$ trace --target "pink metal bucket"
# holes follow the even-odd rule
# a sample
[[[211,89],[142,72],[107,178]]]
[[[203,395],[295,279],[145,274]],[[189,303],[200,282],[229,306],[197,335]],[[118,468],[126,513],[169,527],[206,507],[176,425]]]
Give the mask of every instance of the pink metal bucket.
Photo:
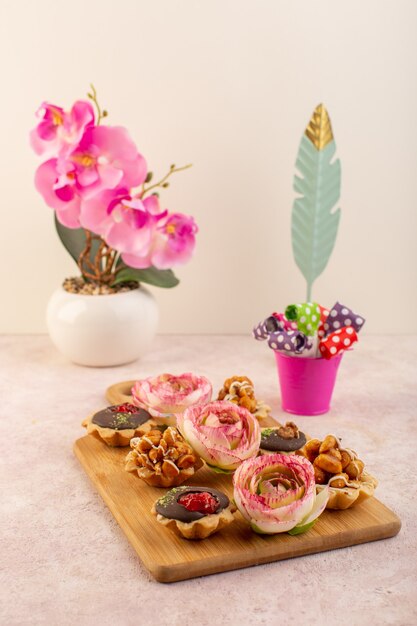
[[[331,399],[340,362],[343,355],[342,353],[328,360],[321,358],[306,358],[290,356],[274,350],[281,392],[281,401],[283,410],[289,413],[300,415],[320,415],[329,411]]]

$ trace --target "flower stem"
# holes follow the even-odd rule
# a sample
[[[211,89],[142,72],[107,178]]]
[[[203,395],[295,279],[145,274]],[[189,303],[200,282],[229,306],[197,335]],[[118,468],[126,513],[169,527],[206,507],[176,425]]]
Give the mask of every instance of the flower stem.
[[[193,166],[190,164],[184,165],[186,166],[176,167],[175,165],[171,165],[170,169],[166,175],[159,181],[147,187],[143,184],[141,192],[138,195],[138,197],[143,198],[145,194],[146,194],[152,189],[164,186],[164,185],[169,186],[166,183],[167,179],[173,174],[187,169]]]
[[[106,284],[111,285],[114,281],[116,273],[115,270],[115,260],[117,255],[117,251],[109,247],[101,237],[94,235],[89,231],[85,229],[86,242],[85,247],[80,254],[78,260],[78,266],[83,277],[87,280],[93,281],[101,285]],[[94,240],[100,242],[97,250],[92,260],[91,257],[92,245]]]
[[[91,90],[92,93],[88,93],[87,95],[93,102],[97,110],[97,118],[96,125],[98,126],[103,118],[108,116],[108,114],[106,110],[102,110],[99,104],[96,90],[93,84],[90,84]]]

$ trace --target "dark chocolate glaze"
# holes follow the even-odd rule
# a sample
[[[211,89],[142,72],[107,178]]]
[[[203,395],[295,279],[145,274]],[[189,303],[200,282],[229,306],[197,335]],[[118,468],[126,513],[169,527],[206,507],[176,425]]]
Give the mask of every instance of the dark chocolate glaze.
[[[281,451],[286,452],[290,452],[297,451],[305,445],[306,441],[305,433],[299,432],[299,437],[296,438],[286,439],[279,436],[277,429],[275,429],[269,434],[263,434],[263,430],[261,433],[261,449],[277,452]]]
[[[188,511],[185,507],[178,503],[178,499],[183,495],[188,493],[207,492],[217,499],[219,504],[215,513],[219,513],[229,506],[229,498],[223,493],[215,489],[206,487],[182,486],[173,489],[157,501],[155,505],[156,512],[167,518],[177,520],[182,522],[189,523],[200,519],[208,515],[197,511]]]
[[[114,430],[120,430],[135,429],[151,419],[151,415],[146,410],[138,408],[134,413],[124,412],[118,412],[114,409],[119,405],[114,405],[100,411],[95,414],[92,419],[92,423],[100,427],[113,429]]]

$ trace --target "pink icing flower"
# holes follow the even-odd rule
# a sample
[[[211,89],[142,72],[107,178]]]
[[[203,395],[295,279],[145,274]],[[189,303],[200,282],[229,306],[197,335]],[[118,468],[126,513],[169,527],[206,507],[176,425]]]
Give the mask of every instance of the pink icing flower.
[[[78,144],[86,128],[94,124],[94,110],[90,103],[85,101],[76,101],[70,112],[66,112],[60,107],[44,102],[38,110],[36,114],[40,121],[36,127],[30,132],[30,142],[33,149],[38,155],[55,156],[63,150],[70,150],[73,146]]]
[[[191,258],[195,245],[195,235],[199,230],[193,218],[182,214],[177,213],[175,214],[168,214],[157,223],[155,230],[152,246],[146,255],[134,254],[126,253],[122,255],[124,262],[131,267],[140,268],[148,267],[152,265],[159,269],[167,269],[179,264],[184,264]]]
[[[272,454],[250,459],[241,464],[233,476],[234,494],[234,500],[243,517],[248,521],[255,532],[269,534],[292,531],[297,534],[308,530],[325,508],[329,496],[328,489],[323,489],[317,497],[313,466],[306,458],[295,455]]]
[[[178,427],[185,438],[197,453],[212,468],[227,472],[234,471],[244,460],[254,456],[258,453],[261,439],[261,433],[258,421],[247,409],[226,401],[217,401],[201,406],[194,406],[187,409],[183,415],[177,418]]]
[[[43,197],[47,205],[55,209],[58,220],[64,225],[70,228],[77,228],[81,225],[79,219],[80,213],[80,199],[71,186],[65,187],[63,193],[56,189],[57,175],[57,159],[50,159],[39,166],[36,171],[35,176],[35,187]]]
[[[133,402],[136,406],[146,409],[153,417],[166,417],[181,414],[189,407],[202,404],[209,402],[212,392],[212,386],[209,380],[202,376],[198,376],[191,373],[187,373],[177,376],[165,373],[155,377],[150,377],[136,382],[132,389]]]

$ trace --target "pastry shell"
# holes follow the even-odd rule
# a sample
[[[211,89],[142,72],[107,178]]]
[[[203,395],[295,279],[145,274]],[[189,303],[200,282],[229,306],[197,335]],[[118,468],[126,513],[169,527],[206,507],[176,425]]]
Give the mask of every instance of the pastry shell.
[[[210,514],[203,517],[201,519],[190,522],[182,522],[172,518],[168,518],[156,512],[155,504],[150,511],[155,515],[158,522],[173,532],[178,536],[193,540],[204,539],[208,537],[233,522],[234,518],[233,514],[236,510],[236,506],[231,502],[228,506],[219,513]]]
[[[155,422],[151,419],[137,427],[136,429],[127,429],[119,430],[103,427],[93,423],[92,420],[96,412],[94,412],[82,422],[82,426],[87,429],[87,434],[93,436],[107,445],[111,447],[124,447],[129,446],[131,439],[143,435],[156,426]]]
[[[355,505],[372,496],[378,483],[377,479],[365,472],[362,472],[360,479],[350,481],[351,486],[340,488],[333,487],[329,484],[329,499],[326,506],[327,509],[338,510],[343,510]],[[316,486],[317,493],[323,490],[327,485],[317,485]],[[331,478],[337,478],[337,475],[336,475]]]
[[[145,467],[138,467],[135,462],[133,455],[130,457],[131,453],[129,453],[126,460],[125,470],[132,473],[136,472],[138,477],[145,481],[149,485],[154,487],[167,488],[175,487],[180,485],[193,476],[195,472],[203,466],[203,461],[198,457],[196,457],[196,462],[192,467],[184,469],[179,469],[178,474],[174,477],[169,477],[162,474],[158,474]]]

